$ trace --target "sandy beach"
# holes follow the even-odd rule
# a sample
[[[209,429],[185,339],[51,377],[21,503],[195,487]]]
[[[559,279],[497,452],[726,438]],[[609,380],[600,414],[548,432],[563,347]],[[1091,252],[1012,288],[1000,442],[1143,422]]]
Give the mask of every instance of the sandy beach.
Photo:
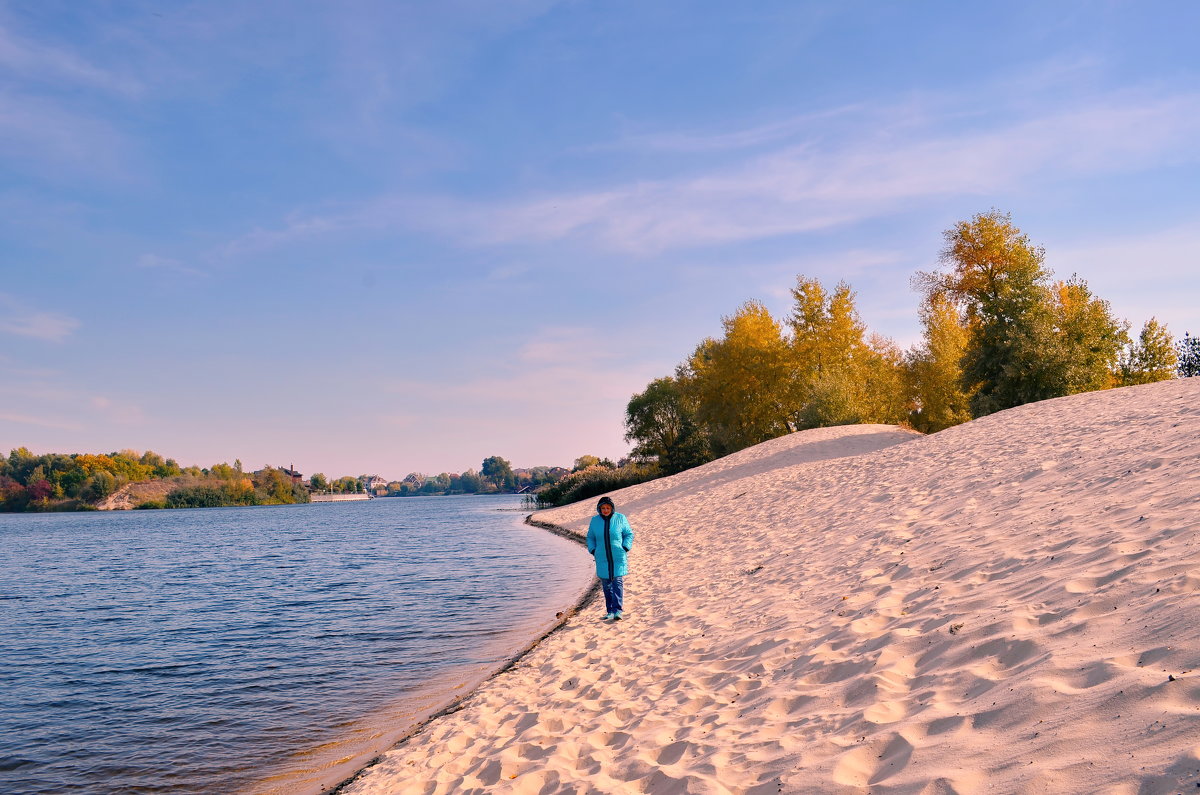
[[[926,437],[892,426],[866,425],[810,430],[770,441],[693,470],[612,494],[637,533],[627,590],[627,620],[604,624],[602,600],[593,602],[509,670],[489,680],[460,706],[389,752],[342,791],[349,793],[578,792],[613,793],[1100,793],[1140,795],[1197,791],[1200,781],[1200,583],[1200,377],[1028,404]],[[582,535],[595,506],[591,500],[532,517]]]

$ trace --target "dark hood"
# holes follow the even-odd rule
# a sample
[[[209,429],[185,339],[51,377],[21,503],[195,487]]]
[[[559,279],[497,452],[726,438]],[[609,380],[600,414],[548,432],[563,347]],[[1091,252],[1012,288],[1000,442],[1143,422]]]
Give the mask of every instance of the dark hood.
[[[600,507],[606,504],[613,508],[613,512],[615,513],[615,506],[612,500],[608,497],[602,497],[598,502],[596,508],[597,513],[600,514]]]

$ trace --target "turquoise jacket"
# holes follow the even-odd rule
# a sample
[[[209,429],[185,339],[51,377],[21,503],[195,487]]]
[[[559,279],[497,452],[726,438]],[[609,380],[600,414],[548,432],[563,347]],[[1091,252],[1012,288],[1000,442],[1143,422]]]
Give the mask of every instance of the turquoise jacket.
[[[598,514],[591,518],[586,540],[588,551],[594,556],[597,576],[603,579],[626,576],[628,572],[627,554],[632,548],[634,534],[625,516],[620,513],[613,513],[607,523],[603,517]]]

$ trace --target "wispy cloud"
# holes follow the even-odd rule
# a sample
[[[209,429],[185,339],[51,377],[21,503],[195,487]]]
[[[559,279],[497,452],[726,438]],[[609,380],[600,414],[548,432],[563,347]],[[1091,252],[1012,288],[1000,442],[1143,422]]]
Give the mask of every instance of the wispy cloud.
[[[818,127],[838,118],[862,113],[864,109],[861,105],[848,105],[824,111],[794,116],[751,127],[721,131],[661,131],[628,133],[614,141],[588,146],[580,151],[621,151],[666,152],[676,154],[701,154],[758,147],[812,134]]]
[[[806,135],[804,124],[791,121],[708,137],[685,134],[676,142],[682,149],[743,147],[781,137],[775,146],[751,152],[737,162],[677,176],[499,202],[479,202],[404,195],[383,196],[327,212],[297,213],[277,228],[254,230],[228,245],[228,253],[280,246],[315,237],[362,230],[420,229],[476,246],[543,243],[570,238],[609,250],[642,254],[763,239],[831,228],[907,209],[917,202],[960,196],[991,198],[1006,191],[1028,189],[1042,181],[1120,172],[1200,157],[1192,142],[1200,136],[1200,94],[1161,97],[1113,96],[1082,106],[1003,123],[931,117],[902,108],[862,111],[854,124],[841,128],[858,131],[831,142],[818,134]],[[652,146],[670,146],[670,136],[658,136]]]
[[[40,310],[29,307],[11,296],[0,292],[0,332],[54,342],[60,342],[64,340],[79,327],[80,323],[77,319],[61,313]]]
[[[0,157],[14,168],[44,174],[49,170],[67,168],[72,174],[107,175],[123,176],[128,150],[124,136],[106,121],[70,110],[56,101],[42,97],[0,91]]]
[[[192,276],[205,276],[209,275],[204,270],[186,265],[179,260],[150,253],[140,255],[136,263],[137,267],[144,269],[166,271]]]
[[[428,381],[413,379],[398,379],[390,383],[390,391],[404,396],[407,401],[443,406],[446,401],[473,406],[477,412],[487,413],[488,407],[500,403],[542,405],[555,410],[623,401],[650,378],[649,371],[629,353],[638,349],[622,336],[582,327],[544,327],[536,330],[514,348],[511,360],[494,360],[460,379]]]
[[[768,295],[790,301],[797,274],[828,280],[842,280],[853,281],[857,276],[881,269],[892,268],[909,263],[910,257],[903,251],[879,249],[850,249],[829,254],[824,252],[810,256],[789,258],[774,262],[758,263],[754,270],[770,281],[767,286]]]
[[[99,67],[70,50],[39,42],[19,35],[11,29],[0,25],[0,69],[20,75],[24,80],[61,85],[81,86],[100,89],[118,94],[133,95],[139,93],[142,87],[136,79]]]
[[[891,212],[912,202],[950,196],[987,196],[1026,185],[1050,174],[1057,178],[1121,171],[1198,155],[1190,142],[1200,135],[1200,96],[1190,95],[1140,101],[1103,103],[1002,126],[946,134],[927,127],[889,136],[887,120],[864,126],[881,132],[832,147],[792,144],[715,172],[516,202],[473,215],[480,243],[541,241],[577,236],[611,249],[650,253],[667,249],[745,241],[832,227]]]
[[[81,429],[80,425],[61,421],[56,419],[20,414],[0,412],[0,422],[4,422],[21,425],[29,425],[60,430],[68,430],[72,431]]]
[[[137,425],[145,421],[146,417],[145,413],[141,406],[125,400],[114,400],[102,395],[92,395],[87,401],[90,407],[106,421],[124,425]]]
[[[0,416],[0,421],[4,421],[49,428],[73,430],[121,425],[129,426],[145,424],[147,416],[141,405],[131,399],[104,394],[88,386],[72,383],[64,374],[54,371],[4,367],[0,371],[0,400],[8,412]]]

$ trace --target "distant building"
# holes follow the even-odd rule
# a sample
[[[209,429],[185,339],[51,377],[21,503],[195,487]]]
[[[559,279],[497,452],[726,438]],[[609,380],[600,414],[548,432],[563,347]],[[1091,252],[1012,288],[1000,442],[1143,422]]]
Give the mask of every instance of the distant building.
[[[293,465],[287,468],[281,467],[279,469],[282,473],[290,478],[292,482],[297,484],[302,482],[303,479],[302,474],[295,470]]]
[[[366,490],[373,493],[382,490],[386,491],[388,484],[387,480],[377,475],[372,475],[365,479],[364,484],[365,491]]]

